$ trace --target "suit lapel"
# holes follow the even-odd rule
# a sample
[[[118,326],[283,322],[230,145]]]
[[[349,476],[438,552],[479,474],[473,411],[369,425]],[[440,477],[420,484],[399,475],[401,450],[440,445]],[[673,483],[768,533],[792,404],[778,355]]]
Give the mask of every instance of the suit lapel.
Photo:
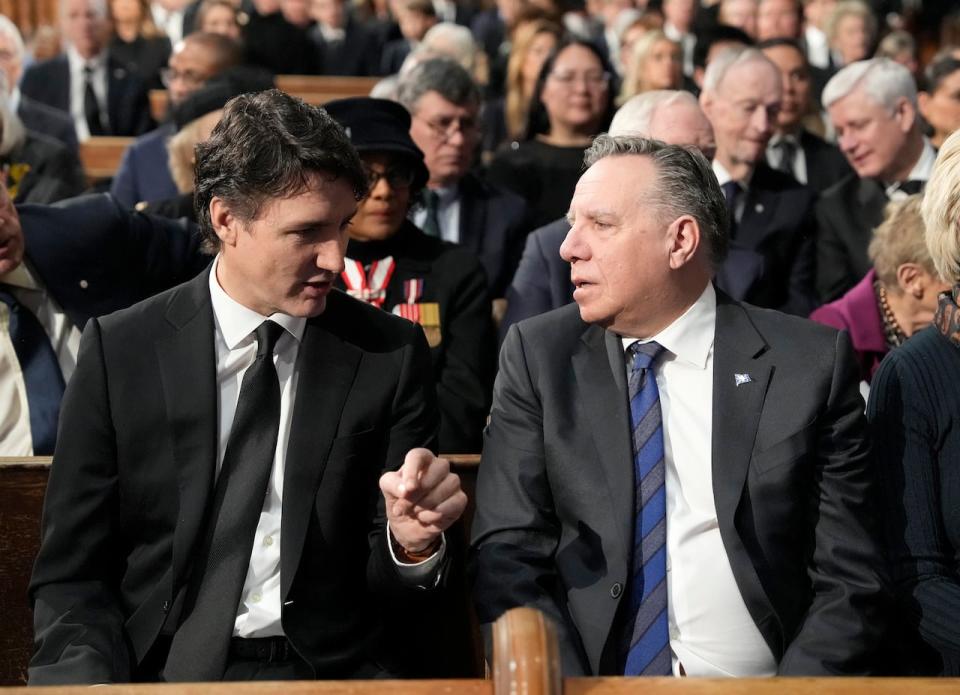
[[[736,244],[744,248],[753,249],[757,248],[763,239],[776,229],[770,223],[779,202],[779,197],[763,186],[763,178],[766,172],[765,167],[759,167],[754,175],[752,183],[748,191],[742,217],[736,232]]]
[[[286,598],[298,566],[317,491],[325,469],[329,452],[339,425],[339,417],[355,376],[362,355],[357,348],[344,342],[325,327],[331,318],[325,314],[307,324],[297,358],[299,377],[287,450],[283,486],[281,545],[281,597]]]
[[[213,483],[217,456],[217,426],[218,400],[213,312],[208,289],[208,273],[204,272],[174,292],[169,303],[166,318],[174,329],[172,335],[156,344],[156,350],[167,413],[167,422],[173,442],[174,456],[178,470],[180,513],[174,536],[173,559],[173,574],[175,581],[180,577],[200,528]]]
[[[756,330],[741,307],[718,292],[713,384],[712,468],[714,495],[721,532],[726,534],[734,533],[734,517],[744,487],[771,370],[770,366],[758,363],[756,359],[766,348],[766,343]]]
[[[486,205],[479,205],[480,198],[477,194],[476,186],[469,174],[460,183],[460,218],[459,222],[460,230],[459,243],[479,255],[481,251],[483,231],[486,227]]]
[[[572,358],[576,383],[575,399],[583,406],[578,410],[589,424],[601,468],[605,476],[612,504],[612,518],[617,529],[624,560],[629,557],[629,548],[632,541],[632,532],[635,483],[632,462],[632,450],[626,394],[626,381],[623,351],[619,339],[616,335],[597,326],[590,326],[585,332],[579,349]]]

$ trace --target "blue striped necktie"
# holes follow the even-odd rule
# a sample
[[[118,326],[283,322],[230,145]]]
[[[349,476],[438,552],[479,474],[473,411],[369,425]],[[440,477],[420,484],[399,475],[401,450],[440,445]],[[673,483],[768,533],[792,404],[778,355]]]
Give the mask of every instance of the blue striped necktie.
[[[658,389],[651,365],[664,348],[655,342],[636,343],[630,346],[628,383],[635,469],[636,493],[632,572],[630,590],[630,636],[624,675],[662,676],[672,674],[672,662],[668,631],[666,568],[666,507],[664,447],[662,417]]]

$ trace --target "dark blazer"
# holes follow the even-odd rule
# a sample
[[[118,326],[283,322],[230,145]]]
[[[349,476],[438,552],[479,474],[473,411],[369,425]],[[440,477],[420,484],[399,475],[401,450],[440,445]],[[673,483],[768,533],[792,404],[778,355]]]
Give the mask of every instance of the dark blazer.
[[[800,136],[800,147],[805,157],[807,172],[807,184],[819,194],[838,182],[853,171],[845,157],[838,148],[808,130],[803,129]]]
[[[870,656],[884,628],[881,598],[885,585],[873,506],[873,491],[857,372],[846,334],[800,319],[734,302],[718,291],[713,370],[712,472],[719,530],[742,598],[784,675],[868,673]],[[558,624],[561,662],[565,676],[622,674],[622,657],[617,654],[623,627],[620,603],[626,602],[634,520],[634,482],[624,354],[619,336],[581,321],[577,307],[572,305],[515,325],[504,343],[478,480],[472,547],[475,604],[481,624],[490,624],[507,609],[524,604],[542,610]],[[737,386],[733,374],[749,373],[754,381]]]
[[[882,220],[887,198],[885,192],[879,183],[872,179],[861,179],[855,173],[851,173],[820,196],[815,208],[818,231],[816,247],[816,287],[821,301],[826,302],[834,300],[850,289],[871,269],[872,265],[867,255],[867,249],[873,230]]]
[[[459,243],[474,252],[483,264],[489,284],[491,298],[503,297],[520,260],[524,240],[528,231],[528,209],[525,201],[514,193],[487,183],[472,174],[467,174],[459,183],[460,216]]]
[[[136,139],[123,153],[118,169],[111,182],[110,191],[121,203],[131,208],[141,201],[152,202],[171,198],[179,194],[169,169],[169,160],[166,143],[176,132],[175,124],[168,122]]]
[[[317,68],[320,75],[368,76],[379,74],[381,52],[383,47],[381,34],[376,27],[365,25],[350,16],[344,28],[345,34],[344,40],[329,44],[324,38],[319,25],[315,25],[308,30],[308,37],[315,47],[318,57]]]
[[[469,250],[427,235],[408,222],[385,244],[362,244],[351,240],[346,255],[365,264],[392,254],[397,264],[387,287],[383,309],[389,312],[408,300],[404,293],[404,282],[411,280],[423,280],[422,293],[417,303],[439,303],[439,342],[431,346],[431,357],[440,411],[439,447],[443,453],[476,453],[480,451],[482,430],[488,413],[496,364],[495,341],[486,277],[478,258]],[[341,277],[337,287],[345,288]]]
[[[18,165],[25,165],[30,168],[17,183],[17,190],[14,199],[14,203],[51,203],[78,195],[87,190],[87,182],[81,165],[76,153],[56,139],[37,133],[27,131],[26,139],[21,145],[15,148],[3,159],[4,163],[12,165],[8,180],[11,184],[15,175],[14,168]]]
[[[78,143],[73,121],[68,113],[48,106],[21,94],[20,102],[17,113],[27,129],[56,139],[64,144],[74,152],[78,152]]]
[[[111,38],[110,47],[111,55],[119,62],[125,65],[132,71],[137,74],[143,83],[150,89],[164,89],[160,76],[160,71],[167,65],[172,49],[170,40],[165,36],[157,36],[149,39],[139,35],[131,42],[122,41],[119,36],[115,35]]]
[[[122,136],[133,136],[146,132],[152,126],[146,87],[136,74],[108,55],[107,70],[107,114],[109,122],[109,135]],[[30,66],[25,70],[21,83],[21,92],[26,96],[49,106],[70,113],[70,75],[68,58],[64,53],[51,59]]]
[[[519,321],[560,307],[573,301],[573,286],[570,279],[570,265],[560,257],[560,247],[571,227],[565,218],[561,218],[532,232],[527,236],[524,250],[515,274],[506,294],[507,308],[500,325],[500,335],[502,340],[510,326]]]
[[[412,44],[405,38],[400,38],[387,41],[383,47],[379,67],[380,74],[385,75],[393,75],[398,73],[405,60],[412,50]]]
[[[209,263],[209,257],[200,253],[200,238],[195,226],[129,211],[106,193],[70,199],[53,205],[17,205],[25,242],[26,258],[46,289],[62,308],[73,324],[82,330],[89,318],[117,311],[193,277]]]
[[[243,40],[246,55],[245,62],[250,65],[259,66],[275,74],[317,74],[317,57],[312,43],[304,30],[286,21],[280,12],[263,15],[253,10],[248,13],[249,20],[243,29]]]
[[[806,316],[817,304],[814,283],[814,250],[816,227],[813,212],[815,195],[812,189],[761,162],[753,174],[740,221],[731,239],[727,257],[717,272],[716,285],[735,300]]]
[[[64,396],[58,445],[46,493],[42,542],[29,589],[35,616],[35,651],[29,670],[31,684],[113,682],[158,677],[146,664],[163,662],[162,655],[144,661],[161,634],[174,631],[177,599],[185,587],[194,549],[212,493],[217,456],[218,419],[214,322],[206,272],[195,279],[121,312],[87,322],[75,373]],[[388,551],[378,478],[385,469],[397,469],[410,447],[432,446],[438,418],[426,343],[418,327],[334,291],[323,314],[308,320],[299,353],[300,372],[285,468],[281,567],[284,633],[322,678],[347,677],[363,666],[380,666],[389,673],[409,673],[404,644],[387,651],[383,639],[393,612],[422,607],[424,591],[403,585]]]

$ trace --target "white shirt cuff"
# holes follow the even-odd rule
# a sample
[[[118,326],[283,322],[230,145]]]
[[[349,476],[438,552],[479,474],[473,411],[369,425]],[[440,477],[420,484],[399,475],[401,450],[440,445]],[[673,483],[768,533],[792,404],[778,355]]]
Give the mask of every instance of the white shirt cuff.
[[[390,555],[404,584],[426,588],[432,588],[436,586],[440,577],[439,571],[440,564],[445,556],[446,548],[445,534],[441,534],[441,545],[435,553],[425,560],[415,563],[405,563],[400,561],[395,554],[391,540],[392,534],[388,523],[387,528],[386,541]]]

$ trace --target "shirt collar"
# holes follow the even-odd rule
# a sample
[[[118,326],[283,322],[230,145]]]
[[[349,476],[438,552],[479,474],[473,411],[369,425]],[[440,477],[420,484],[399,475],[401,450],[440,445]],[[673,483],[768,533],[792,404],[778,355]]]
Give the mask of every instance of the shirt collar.
[[[0,283],[15,287],[31,290],[38,290],[40,287],[37,281],[25,263],[22,263],[15,268],[7,273],[0,276]]]
[[[708,283],[695,303],[673,322],[657,334],[642,342],[655,341],[675,356],[678,361],[682,361],[701,369],[706,369],[707,359],[714,343],[716,320],[716,294],[712,283]],[[623,337],[622,343],[624,350],[639,340],[635,338]]]
[[[733,179],[731,175],[720,162],[719,160],[715,158],[712,163],[713,170],[718,180],[719,185],[722,186]],[[746,177],[738,181],[742,189],[745,191],[749,189],[753,171],[752,169]]]
[[[307,318],[295,317],[280,313],[275,313],[269,316],[263,316],[239,303],[227,294],[222,288],[216,278],[216,273],[220,256],[215,258],[210,271],[209,285],[215,321],[227,346],[231,350],[235,349],[241,342],[250,337],[262,322],[269,319],[280,325],[299,342],[302,338]]]
[[[16,113],[18,112],[21,100],[21,92],[18,86],[14,86],[10,91],[8,98],[8,104],[12,112]]]
[[[799,136],[795,133],[775,133],[770,139],[767,146],[767,150],[770,150],[774,148],[782,142],[788,142],[798,147],[799,147]]]
[[[98,55],[90,59],[84,59],[77,51],[74,46],[68,44],[66,53],[70,67],[72,72],[81,72],[85,66],[90,66],[93,70],[97,70],[105,66],[106,55],[106,51],[102,50]]]
[[[936,153],[928,138],[924,137],[924,145],[920,156],[918,160],[908,176],[906,180],[926,181],[929,179],[936,160]]]

